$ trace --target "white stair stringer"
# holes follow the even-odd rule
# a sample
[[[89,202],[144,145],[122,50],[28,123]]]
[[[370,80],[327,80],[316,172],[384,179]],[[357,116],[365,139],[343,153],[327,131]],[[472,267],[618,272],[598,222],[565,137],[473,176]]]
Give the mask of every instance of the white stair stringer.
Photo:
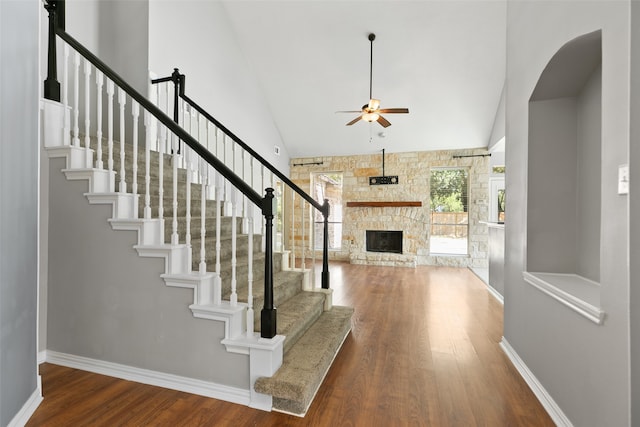
[[[70,168],[62,170],[68,180],[87,180],[89,183],[89,193],[98,194],[112,192],[115,186],[115,172],[106,170],[90,168]]]
[[[121,219],[134,219],[137,215],[137,211],[133,209],[137,207],[136,200],[139,196],[137,195],[126,193],[107,192],[109,193],[85,193],[85,195],[89,201],[90,204],[112,204],[112,219],[120,220]]]
[[[160,219],[112,219],[108,220],[113,230],[138,231],[138,246],[156,246],[162,244],[164,225],[164,220]]]

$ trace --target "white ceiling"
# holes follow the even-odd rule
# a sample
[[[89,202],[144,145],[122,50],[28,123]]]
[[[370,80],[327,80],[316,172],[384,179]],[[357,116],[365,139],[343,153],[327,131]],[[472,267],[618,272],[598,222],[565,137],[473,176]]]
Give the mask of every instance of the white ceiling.
[[[505,78],[506,22],[506,0],[382,1],[291,0],[287,1],[230,1],[223,2],[244,55],[254,70],[290,157],[361,154],[374,153],[384,148],[389,152],[397,152],[486,147],[489,139]],[[337,110],[358,110],[369,100],[369,62],[370,46],[367,37],[372,31],[375,35],[373,61],[373,96],[381,100],[381,108],[408,107],[411,113],[385,115],[393,125],[385,129],[376,123],[359,122],[351,127],[344,126],[358,114],[338,114]]]

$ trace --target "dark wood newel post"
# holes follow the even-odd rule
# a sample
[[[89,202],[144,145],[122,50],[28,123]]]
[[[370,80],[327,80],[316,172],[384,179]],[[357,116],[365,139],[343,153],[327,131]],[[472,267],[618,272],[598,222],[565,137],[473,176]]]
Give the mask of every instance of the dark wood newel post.
[[[276,309],[273,302],[273,220],[276,210],[274,192],[274,188],[267,188],[265,196],[263,200],[262,212],[266,220],[265,231],[265,266],[264,289],[264,305],[261,314],[261,338],[272,338],[277,334],[276,321]]]
[[[321,285],[323,289],[330,289],[330,277],[328,267],[328,242],[329,238],[328,227],[328,220],[330,213],[330,207],[328,199],[324,199],[323,210],[324,223],[323,238],[323,260],[321,280]]]
[[[60,84],[57,80],[57,65],[56,40],[57,16],[58,0],[46,0],[44,6],[49,15],[48,32],[48,50],[47,73],[47,77],[44,82],[44,97],[50,100],[59,102],[61,100],[60,93]]]

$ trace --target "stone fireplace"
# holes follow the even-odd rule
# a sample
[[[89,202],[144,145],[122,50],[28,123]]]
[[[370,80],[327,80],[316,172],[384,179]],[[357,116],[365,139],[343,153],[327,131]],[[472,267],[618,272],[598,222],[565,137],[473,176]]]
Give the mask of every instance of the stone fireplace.
[[[374,252],[393,253],[402,254],[402,247],[403,231],[377,230],[366,230],[366,252]]]
[[[449,150],[425,152],[387,153],[385,163],[390,174],[398,176],[398,183],[393,185],[370,185],[369,178],[381,174],[379,153],[362,155],[291,158],[291,179],[304,189],[311,187],[310,176],[315,173],[337,171],[343,173],[342,204],[342,237],[340,249],[328,252],[331,259],[347,261],[353,264],[406,267],[414,267],[418,265],[435,265],[487,267],[487,226],[479,222],[487,220],[489,194],[488,187],[489,157],[458,157],[462,155],[473,155],[486,153],[485,149]],[[467,168],[469,172],[469,256],[442,256],[430,253],[430,214],[429,181],[431,168]],[[367,231],[385,231],[402,230],[402,248],[400,252],[372,251],[367,249]],[[298,222],[294,241],[302,240],[302,226]],[[303,212],[296,206],[296,218],[303,217]],[[292,217],[289,211],[286,218]]]

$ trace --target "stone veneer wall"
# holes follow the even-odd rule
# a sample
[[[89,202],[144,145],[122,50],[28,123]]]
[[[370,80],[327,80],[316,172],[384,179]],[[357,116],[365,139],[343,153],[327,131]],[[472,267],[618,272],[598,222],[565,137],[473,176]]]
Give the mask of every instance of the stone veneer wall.
[[[455,155],[483,154],[487,150],[477,150],[385,153],[385,175],[399,175],[399,185],[369,185],[369,176],[382,176],[382,153],[368,155],[300,158],[291,159],[291,180],[305,190],[310,191],[312,174],[320,172],[343,172],[343,223],[342,250],[330,252],[330,259],[347,260],[354,264],[403,266],[412,267],[419,265],[439,265],[488,268],[488,227],[479,221],[487,221],[489,192],[488,184],[489,170],[489,157],[452,158]],[[469,256],[431,256],[429,250],[429,235],[430,231],[429,184],[430,169],[437,167],[460,167],[469,169]],[[365,233],[366,229],[381,230],[403,230],[403,254],[365,252]],[[422,207],[345,207],[348,201],[422,201]],[[294,218],[294,240],[298,247],[302,241],[301,224],[301,209],[296,202]],[[291,241],[291,213],[288,207],[285,219],[287,233],[286,242]],[[319,165],[293,166],[297,163],[323,162]],[[309,226],[305,226],[305,242],[309,237]],[[286,203],[290,201],[290,196],[285,196]]]

